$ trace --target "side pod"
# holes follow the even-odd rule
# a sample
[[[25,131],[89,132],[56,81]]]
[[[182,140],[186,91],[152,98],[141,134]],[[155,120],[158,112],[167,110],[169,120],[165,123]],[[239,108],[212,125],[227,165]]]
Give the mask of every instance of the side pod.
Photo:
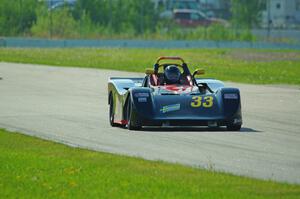
[[[133,107],[134,108],[136,112],[140,117],[147,118],[147,115],[153,115],[153,106],[154,106],[153,102],[153,98],[151,92],[151,88],[144,88],[140,87],[142,88],[133,88],[129,90],[130,92],[130,96]]]
[[[234,123],[242,123],[241,104],[240,92],[239,89],[235,88],[221,88],[220,91],[222,99],[223,105],[224,116],[230,120]]]

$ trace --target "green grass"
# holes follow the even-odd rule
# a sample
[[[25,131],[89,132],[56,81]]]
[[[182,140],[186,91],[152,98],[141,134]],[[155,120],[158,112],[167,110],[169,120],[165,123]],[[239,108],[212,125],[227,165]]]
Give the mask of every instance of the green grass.
[[[203,68],[207,71],[206,77],[211,77],[227,81],[260,84],[289,84],[300,85],[300,51],[284,50],[265,50],[243,49],[162,49],[120,49],[112,48],[92,49],[84,48],[62,49],[28,49],[0,48],[0,61],[10,62],[27,63],[42,64],[60,66],[68,66],[88,68],[108,69],[139,72],[144,72],[146,67],[152,67],[157,57],[165,55],[175,55],[183,57],[192,69],[199,68]]]
[[[209,171],[156,161],[148,161],[141,159],[84,150],[42,140],[15,133],[10,133],[0,129],[0,198],[231,198],[299,198],[300,192],[300,185],[295,185],[258,180],[254,179]]]

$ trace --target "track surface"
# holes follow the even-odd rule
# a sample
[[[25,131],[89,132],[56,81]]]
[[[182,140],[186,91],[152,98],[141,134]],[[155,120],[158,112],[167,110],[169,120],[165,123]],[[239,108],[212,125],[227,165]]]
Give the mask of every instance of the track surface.
[[[207,128],[185,129],[150,129],[139,132],[131,132],[125,129],[110,127],[108,122],[107,83],[109,76],[143,76],[139,74],[102,70],[51,67],[15,64],[0,63],[0,90],[0,127],[20,131],[24,133],[72,145],[96,150],[141,157],[152,160],[162,160],[224,171],[236,174],[293,183],[300,183],[300,87],[263,86],[240,84],[228,84],[240,88],[242,92],[244,125],[241,132],[228,132],[223,129],[209,132]]]

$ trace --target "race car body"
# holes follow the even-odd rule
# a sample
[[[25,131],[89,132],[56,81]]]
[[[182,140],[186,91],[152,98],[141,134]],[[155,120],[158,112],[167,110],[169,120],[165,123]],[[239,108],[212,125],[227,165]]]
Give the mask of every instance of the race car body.
[[[136,130],[146,126],[207,126],[211,127],[226,126],[228,130],[240,130],[242,123],[241,106],[240,93],[238,88],[226,88],[221,81],[213,79],[195,78],[196,75],[204,74],[204,70],[196,70],[192,75],[185,62],[180,57],[160,57],[157,61],[153,69],[147,69],[145,78],[129,78],[111,77],[108,83],[108,87],[109,119],[112,126],[120,125],[127,126],[131,130]],[[164,80],[167,78],[165,72],[171,66],[180,68],[180,76],[178,82],[171,84]],[[178,60],[182,62],[181,64],[175,63],[159,63],[164,60]]]

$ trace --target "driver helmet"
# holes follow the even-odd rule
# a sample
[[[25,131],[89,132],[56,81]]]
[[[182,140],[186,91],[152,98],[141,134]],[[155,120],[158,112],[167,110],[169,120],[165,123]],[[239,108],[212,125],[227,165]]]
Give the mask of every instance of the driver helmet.
[[[180,78],[181,74],[181,73],[177,66],[173,65],[170,65],[166,67],[164,72],[165,80],[167,84],[174,84],[179,83]]]

